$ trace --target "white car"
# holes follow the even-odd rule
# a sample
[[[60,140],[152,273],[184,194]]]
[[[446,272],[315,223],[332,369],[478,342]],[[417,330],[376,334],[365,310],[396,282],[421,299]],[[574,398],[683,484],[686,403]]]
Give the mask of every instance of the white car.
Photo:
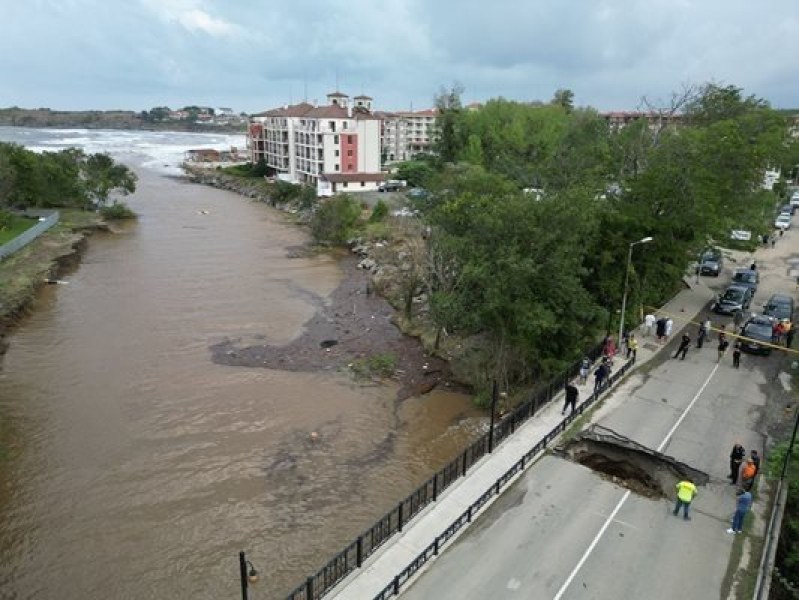
[[[785,230],[789,229],[791,226],[791,222],[792,220],[791,215],[785,214],[780,214],[776,219],[774,223],[775,228]]]
[[[794,191],[790,200],[790,204],[795,207],[799,207],[799,191]]]

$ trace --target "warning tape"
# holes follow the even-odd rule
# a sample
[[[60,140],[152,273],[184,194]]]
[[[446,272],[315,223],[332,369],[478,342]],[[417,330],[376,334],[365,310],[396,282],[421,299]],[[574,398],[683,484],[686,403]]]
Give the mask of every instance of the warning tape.
[[[727,336],[740,340],[752,342],[762,346],[794,354],[799,356],[799,349],[795,349],[770,342],[766,342],[745,336],[738,333],[732,332],[723,327],[719,328],[711,326],[709,330],[724,334]],[[702,324],[687,318],[678,316],[654,307],[647,306],[646,308],[653,312],[656,316],[659,314],[687,324],[692,324],[698,326]]]

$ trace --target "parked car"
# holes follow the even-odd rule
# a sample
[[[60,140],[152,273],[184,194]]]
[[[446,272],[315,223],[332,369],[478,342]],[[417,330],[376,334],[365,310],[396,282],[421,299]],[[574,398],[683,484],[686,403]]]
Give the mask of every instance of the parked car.
[[[732,280],[732,284],[737,285],[744,286],[752,288],[752,296],[756,293],[759,282],[759,273],[757,270],[747,269],[737,269],[734,274]]]
[[[717,313],[731,315],[738,311],[744,311],[750,307],[754,293],[751,287],[736,285],[730,285],[723,293],[719,295],[713,306],[713,310]]]
[[[793,320],[794,305],[794,301],[792,297],[786,294],[774,294],[769,299],[767,303],[763,306],[764,310],[763,314],[780,320]]]
[[[775,220],[774,224],[775,228],[780,229],[786,230],[791,228],[792,223],[792,219],[791,215],[779,214]]]
[[[795,208],[799,208],[799,191],[795,191],[792,195],[790,200],[790,204]]]
[[[711,275],[717,277],[719,276],[723,268],[723,255],[719,250],[715,249],[705,250],[700,256],[699,263],[700,275]]]
[[[795,211],[795,207],[794,206],[790,204],[786,204],[781,207],[779,213],[780,215],[785,214],[791,216],[793,215]]]
[[[769,355],[771,352],[771,347],[773,331],[773,319],[764,315],[755,315],[741,328],[741,345],[743,350],[750,353]]]

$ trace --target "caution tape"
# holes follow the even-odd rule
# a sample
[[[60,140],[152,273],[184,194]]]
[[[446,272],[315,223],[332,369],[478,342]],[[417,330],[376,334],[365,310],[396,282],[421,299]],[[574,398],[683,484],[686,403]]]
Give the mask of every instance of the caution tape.
[[[752,342],[764,347],[779,350],[797,355],[799,355],[799,350],[791,348],[770,342],[766,342],[745,336],[738,333],[732,332],[723,327],[718,328],[711,325],[710,330],[720,333],[724,333],[726,336],[740,340]],[[647,306],[646,308],[650,310],[653,314],[658,315],[666,316],[674,320],[693,325],[700,326],[701,324],[690,319],[671,314],[661,309]]]

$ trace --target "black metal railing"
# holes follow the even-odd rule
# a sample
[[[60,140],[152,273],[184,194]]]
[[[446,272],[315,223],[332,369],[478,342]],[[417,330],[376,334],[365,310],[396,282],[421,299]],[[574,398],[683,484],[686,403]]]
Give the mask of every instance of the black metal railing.
[[[451,462],[441,469],[362,534],[318,571],[288,595],[286,600],[318,600],[351,572],[362,566],[363,562],[396,533],[401,532],[411,519],[432,502],[457,479],[465,476],[470,468],[489,452],[489,431],[471,444]],[[493,428],[493,448],[515,432],[522,423],[533,416],[563,390],[566,382],[577,376],[580,368],[579,361],[532,393],[529,399],[503,418]],[[462,517],[470,521],[472,512],[476,511],[496,493],[508,479],[525,467],[524,456],[517,471],[506,473],[507,479],[500,478]],[[538,446],[546,447],[572,420],[572,416],[566,418],[525,456],[536,455]],[[411,570],[410,574],[427,561],[426,550],[393,581],[390,587],[396,585],[397,590],[407,578],[402,574],[421,560],[417,567]],[[629,361],[610,377],[607,383],[607,388],[630,367],[633,361]],[[601,355],[602,346],[598,345],[586,354],[593,363]],[[580,413],[595,400],[593,393],[579,408],[576,414]],[[452,534],[436,538],[445,541],[461,527],[455,521],[448,530],[454,528]],[[378,598],[384,598],[388,587]]]

